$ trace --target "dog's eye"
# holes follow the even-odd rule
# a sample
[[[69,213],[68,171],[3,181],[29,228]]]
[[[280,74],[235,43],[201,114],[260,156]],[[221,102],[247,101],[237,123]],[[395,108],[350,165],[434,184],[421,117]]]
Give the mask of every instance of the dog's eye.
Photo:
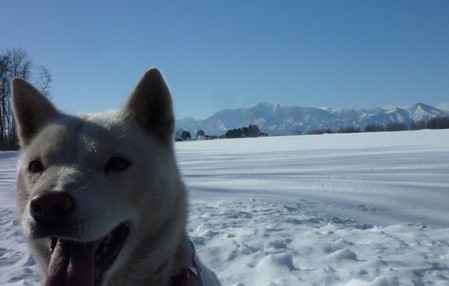
[[[44,170],[45,169],[41,161],[37,159],[30,162],[28,167],[28,171],[32,173],[42,173]]]
[[[127,169],[131,164],[129,161],[123,158],[119,157],[112,157],[108,162],[105,167],[105,171],[106,175],[109,171],[123,171]]]

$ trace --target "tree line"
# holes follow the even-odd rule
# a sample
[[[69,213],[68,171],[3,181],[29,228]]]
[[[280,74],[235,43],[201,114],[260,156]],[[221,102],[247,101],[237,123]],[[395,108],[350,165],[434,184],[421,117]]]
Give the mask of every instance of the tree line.
[[[426,121],[412,122],[411,124],[399,123],[390,123],[386,125],[376,124],[370,124],[363,128],[351,126],[338,128],[340,129],[334,131],[329,128],[317,129],[311,130],[305,133],[309,135],[318,134],[347,133],[376,132],[402,131],[428,129],[449,129],[449,117],[434,117]],[[251,137],[268,136],[268,134],[261,132],[258,126],[256,124],[246,127],[238,128],[229,130],[224,134],[219,136],[213,135],[208,135],[202,130],[198,130],[196,133],[196,139],[199,140],[222,139],[229,138],[244,138]],[[182,129],[179,129],[176,134],[176,140],[181,141],[196,140],[192,136],[190,132]],[[293,135],[302,135],[303,133],[299,131],[293,133]]]
[[[17,48],[11,48],[0,52],[0,151],[18,149],[18,142],[12,108],[10,82],[15,77],[19,77],[33,83],[44,95],[49,96],[50,84],[52,80],[52,76],[47,68],[43,66],[34,64],[25,49]]]
[[[238,138],[255,137],[264,136],[267,134],[262,133],[259,128],[258,125],[254,124],[255,125],[249,125],[248,127],[244,127],[235,129],[229,130],[224,134],[225,138]]]
[[[354,126],[340,128],[335,132],[328,128],[322,129],[312,130],[306,133],[309,134],[348,133],[371,132],[377,132],[400,131],[414,130],[431,129],[449,129],[449,117],[434,117],[426,121],[413,122],[409,124],[401,123],[390,123],[386,125],[376,124],[371,124],[366,126],[363,130],[359,127],[352,127]]]
[[[235,138],[257,137],[264,136],[269,136],[265,133],[261,132],[257,124],[252,124],[247,127],[243,127],[229,130],[224,134],[219,136],[215,135],[207,135],[204,130],[198,130],[196,133],[196,139],[199,140],[226,139]],[[192,140],[192,136],[190,132],[182,129],[178,129],[175,136],[176,141],[185,141]]]

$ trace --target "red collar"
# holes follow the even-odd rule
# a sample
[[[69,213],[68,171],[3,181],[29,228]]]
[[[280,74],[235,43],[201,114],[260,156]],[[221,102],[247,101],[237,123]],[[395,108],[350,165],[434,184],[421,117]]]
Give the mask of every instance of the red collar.
[[[182,268],[179,275],[173,278],[171,286],[188,286],[188,285],[190,278],[190,272],[188,268]]]
[[[172,283],[171,286],[188,286],[191,275],[195,275],[194,276],[199,286],[204,286],[205,284],[202,277],[201,273],[201,269],[198,264],[196,258],[196,253],[194,245],[191,240],[190,242],[189,240],[192,251],[192,254],[190,263],[191,264],[186,267],[180,269],[180,274],[176,276],[172,279]]]

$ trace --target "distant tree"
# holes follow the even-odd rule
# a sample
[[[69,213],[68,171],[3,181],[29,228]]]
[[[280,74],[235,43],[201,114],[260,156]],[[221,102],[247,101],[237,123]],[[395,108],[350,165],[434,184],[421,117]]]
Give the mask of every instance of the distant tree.
[[[52,77],[47,68],[33,64],[33,63],[25,50],[20,48],[10,48],[0,53],[0,150],[9,150],[18,148],[17,141],[17,136],[15,128],[15,124],[10,97],[11,96],[10,83],[13,77],[19,77],[33,83],[44,95],[49,96],[49,90]]]
[[[313,129],[315,130],[310,130],[306,133],[309,135],[316,135],[325,134],[329,134],[333,133],[331,129]]]
[[[248,129],[248,127],[244,127],[240,130],[242,130],[242,137],[250,137],[249,127]]]
[[[181,137],[183,141],[186,141],[191,139],[191,135],[189,131],[183,131]]]
[[[402,123],[389,123],[386,128],[386,131],[401,131],[408,130],[408,128],[406,124]]]
[[[250,126],[236,129],[232,129],[227,131],[224,136],[226,138],[233,138],[252,137],[258,137],[262,135],[267,136],[267,134],[261,132],[258,126],[256,125],[248,125]]]
[[[249,125],[248,130],[249,128],[249,136],[252,137],[259,137],[260,133],[260,131],[259,127],[255,124],[253,125]]]
[[[239,129],[236,129],[228,130],[225,135],[226,138],[242,138],[242,131],[239,127]]]
[[[338,130],[338,133],[358,133],[360,132],[360,128],[356,127],[352,127],[352,126],[350,127],[343,127]]]
[[[199,139],[204,139],[206,138],[206,134],[204,130],[198,130],[196,133],[196,138]]]
[[[427,128],[427,122],[425,121],[419,121],[417,122],[412,122],[410,125],[410,129],[413,130],[421,130]]]
[[[184,131],[185,130],[181,128],[177,128],[175,131],[175,140],[178,141],[182,141],[182,134]]]
[[[364,131],[367,132],[376,132],[385,131],[385,127],[382,125],[371,124],[366,126]]]
[[[427,128],[430,129],[448,129],[449,127],[449,117],[433,117],[435,118],[431,118],[427,123]]]

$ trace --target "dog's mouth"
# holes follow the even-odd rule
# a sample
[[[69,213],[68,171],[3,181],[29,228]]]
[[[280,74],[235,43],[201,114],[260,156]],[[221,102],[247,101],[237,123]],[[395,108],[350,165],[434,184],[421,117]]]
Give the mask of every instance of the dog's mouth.
[[[126,240],[129,230],[129,223],[121,223],[107,235],[103,238],[95,241],[87,242],[80,242],[57,238],[52,238],[51,253],[51,257],[47,275],[46,286],[58,286],[62,285],[85,286],[94,286],[101,285],[104,272],[112,265],[119,254]]]

